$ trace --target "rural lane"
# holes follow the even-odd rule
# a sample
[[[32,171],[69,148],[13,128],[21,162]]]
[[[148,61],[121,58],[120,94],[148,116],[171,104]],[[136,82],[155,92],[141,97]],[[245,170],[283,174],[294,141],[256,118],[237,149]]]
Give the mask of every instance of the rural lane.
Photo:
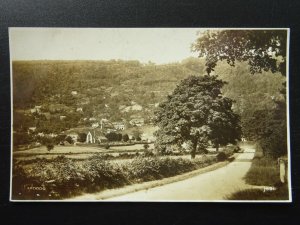
[[[221,168],[184,180],[152,188],[107,199],[109,201],[146,201],[185,200],[226,200],[226,197],[235,192],[241,190],[253,187],[253,186],[246,184],[243,178],[246,174],[250,167],[254,156],[255,150],[253,146],[249,145],[241,146],[244,150],[233,162]]]

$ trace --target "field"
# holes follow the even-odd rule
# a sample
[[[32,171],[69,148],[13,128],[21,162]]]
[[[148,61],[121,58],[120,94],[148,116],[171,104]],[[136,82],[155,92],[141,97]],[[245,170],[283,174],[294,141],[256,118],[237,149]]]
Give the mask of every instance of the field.
[[[94,146],[55,146],[54,149],[49,152],[45,146],[40,147],[22,151],[15,151],[13,154],[14,159],[19,160],[24,160],[33,159],[38,157],[42,157],[48,159],[63,155],[69,158],[75,158],[80,159],[87,158],[95,154],[110,154],[117,157],[119,153],[123,153],[134,154],[134,153],[144,151],[143,144],[134,144],[136,145],[124,146],[114,146],[109,149],[106,149],[102,147]],[[153,144],[149,144],[149,149],[153,149]]]

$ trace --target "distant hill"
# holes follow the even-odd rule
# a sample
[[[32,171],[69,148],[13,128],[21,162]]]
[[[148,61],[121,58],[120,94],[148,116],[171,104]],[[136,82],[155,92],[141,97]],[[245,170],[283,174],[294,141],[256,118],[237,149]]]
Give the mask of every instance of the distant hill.
[[[55,127],[54,131],[59,131],[91,122],[86,118],[107,118],[112,121],[127,120],[134,117],[143,117],[146,123],[150,122],[157,104],[165,99],[168,94],[172,92],[176,85],[183,79],[190,75],[204,74],[205,68],[205,61],[197,58],[188,58],[181,62],[163,65],[156,65],[152,63],[143,64],[138,61],[124,61],[120,60],[100,61],[13,61],[13,95],[14,117],[14,130],[30,126],[37,126],[44,130],[48,127]],[[223,89],[223,94],[236,100],[235,110],[243,116],[249,116],[252,111],[260,107],[272,107],[274,98],[279,98],[279,90],[284,79],[279,75],[265,72],[261,75],[250,75],[246,64],[239,64],[235,67],[231,67],[224,63],[220,63],[216,68],[216,74],[229,83]],[[24,119],[24,113],[37,106],[41,106],[41,114],[32,116],[29,112]],[[61,116],[66,116],[63,120]]]

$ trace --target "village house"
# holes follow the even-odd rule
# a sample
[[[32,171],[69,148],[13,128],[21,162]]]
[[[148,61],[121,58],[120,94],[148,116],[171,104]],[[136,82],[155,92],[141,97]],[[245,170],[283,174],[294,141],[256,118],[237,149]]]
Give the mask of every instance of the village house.
[[[29,127],[28,130],[28,132],[26,133],[30,134],[35,132],[36,131],[36,127]]]
[[[99,123],[97,122],[92,124],[92,128],[98,128],[99,127]]]
[[[80,107],[75,110],[78,112],[83,112],[83,108]]]
[[[144,118],[135,118],[129,121],[129,123],[133,126],[138,126],[139,127],[144,125]]]
[[[42,106],[35,106],[34,108],[30,109],[30,110],[31,113],[35,113],[40,114],[41,112],[41,110]]]
[[[107,128],[106,131],[106,133],[110,133],[117,132],[117,130],[113,128]]]
[[[105,119],[101,119],[100,122],[100,128],[103,129],[110,129],[114,128],[112,123],[107,119],[103,118]]]
[[[114,122],[113,125],[116,130],[125,130],[125,124],[122,122]]]

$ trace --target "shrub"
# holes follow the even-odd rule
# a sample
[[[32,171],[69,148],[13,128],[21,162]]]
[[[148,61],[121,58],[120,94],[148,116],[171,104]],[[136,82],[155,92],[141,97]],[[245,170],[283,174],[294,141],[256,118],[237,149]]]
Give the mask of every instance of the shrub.
[[[124,153],[123,157],[133,157],[133,161],[122,163],[120,166],[116,163],[112,163],[107,160],[108,155],[96,154],[85,160],[81,161],[60,156],[52,159],[35,159],[34,163],[30,164],[26,164],[19,162],[14,162],[13,173],[13,192],[14,198],[23,199],[54,199],[67,198],[78,194],[82,192],[91,192],[100,191],[109,188],[114,188],[123,186],[130,183],[135,183],[159,179],[176,175],[206,166],[216,161],[216,157],[212,157],[205,156],[192,160],[180,158],[158,157],[151,157],[137,156],[133,154]],[[36,196],[37,192],[27,192],[22,187],[28,183],[36,185],[41,185],[46,188],[44,192],[39,193],[39,197]]]
[[[128,142],[129,141],[129,137],[128,134],[124,134],[122,137],[122,139],[124,142]]]
[[[83,170],[85,175],[85,179],[88,183],[84,185],[84,186],[88,188],[88,192],[97,191],[102,190],[106,188],[113,188],[122,186],[128,183],[127,179],[125,175],[117,164],[113,164],[109,163],[109,161],[104,160],[101,158],[94,158],[85,162],[83,165]]]
[[[73,144],[74,143],[73,139],[69,136],[67,136],[65,140],[70,144]]]
[[[138,182],[148,181],[172,176],[197,169],[215,162],[215,157],[205,157],[197,159],[192,161],[188,159],[178,158],[176,159],[168,157],[137,157],[129,164],[131,165],[126,165],[127,169],[124,169],[128,171],[129,175],[128,175],[130,180],[135,180]]]
[[[110,147],[109,143],[108,145],[107,143],[105,146],[105,149],[109,149]]]
[[[225,161],[227,158],[227,156],[225,152],[219,152],[217,155],[217,161]]]
[[[235,153],[237,153],[241,151],[241,148],[238,146],[234,146],[233,151]]]
[[[136,137],[136,141],[141,141],[141,137]]]
[[[154,153],[152,151],[146,150],[148,151],[145,151],[143,155],[146,157],[150,157],[154,156]]]
[[[229,146],[224,147],[224,149],[222,151],[227,155],[225,156],[229,157],[235,153],[237,153],[241,151],[241,148],[239,146],[235,145],[233,145]]]
[[[48,143],[46,146],[48,151],[52,151],[50,150],[54,149],[54,145],[52,143]]]

